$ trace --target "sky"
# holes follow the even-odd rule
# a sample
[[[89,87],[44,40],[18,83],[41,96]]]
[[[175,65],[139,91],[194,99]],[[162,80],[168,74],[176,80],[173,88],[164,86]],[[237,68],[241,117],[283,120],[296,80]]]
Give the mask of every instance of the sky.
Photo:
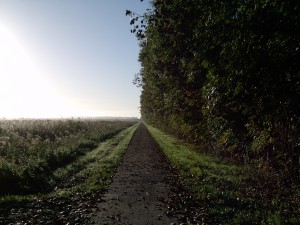
[[[139,104],[140,89],[131,84],[135,73],[139,73],[140,67],[138,60],[139,48],[137,39],[130,31],[131,27],[129,23],[130,18],[125,16],[125,10],[130,9],[142,15],[149,6],[149,2],[136,0],[0,0],[0,118],[48,118],[113,116],[140,117]]]

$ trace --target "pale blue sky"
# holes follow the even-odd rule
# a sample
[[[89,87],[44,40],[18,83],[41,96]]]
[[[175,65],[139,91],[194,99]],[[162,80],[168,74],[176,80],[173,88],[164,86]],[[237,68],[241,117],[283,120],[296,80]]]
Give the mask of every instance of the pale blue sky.
[[[0,109],[0,117],[42,117],[97,116],[139,116],[139,100],[140,90],[132,84],[134,74],[139,72],[138,54],[139,50],[138,42],[134,35],[130,33],[129,17],[125,17],[125,10],[130,9],[141,14],[149,7],[148,1],[141,2],[138,0],[0,0],[0,48],[5,50],[0,52],[0,99],[3,104]]]

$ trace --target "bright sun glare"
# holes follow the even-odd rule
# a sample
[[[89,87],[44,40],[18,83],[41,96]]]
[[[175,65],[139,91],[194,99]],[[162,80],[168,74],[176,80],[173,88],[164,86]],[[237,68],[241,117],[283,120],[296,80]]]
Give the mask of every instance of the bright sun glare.
[[[32,54],[21,41],[22,40],[6,27],[0,24],[0,105],[0,117],[5,117],[9,118],[16,117],[55,117],[62,116],[57,111],[63,109],[64,105],[61,98],[49,83],[46,77],[39,68],[37,60],[30,54]]]

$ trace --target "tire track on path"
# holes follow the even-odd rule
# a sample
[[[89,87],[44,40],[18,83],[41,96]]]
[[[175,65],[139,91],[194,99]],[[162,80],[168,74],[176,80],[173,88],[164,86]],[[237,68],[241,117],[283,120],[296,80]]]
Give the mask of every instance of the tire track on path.
[[[164,167],[167,162],[163,154],[150,135],[144,124],[140,124],[129,145],[118,168],[113,181],[109,187],[107,193],[104,195],[103,200],[99,207],[99,211],[95,220],[95,224],[111,225],[109,224],[146,225],[175,224],[177,220],[174,216],[168,215],[168,209],[166,203],[172,194],[172,186],[168,180],[168,174]]]

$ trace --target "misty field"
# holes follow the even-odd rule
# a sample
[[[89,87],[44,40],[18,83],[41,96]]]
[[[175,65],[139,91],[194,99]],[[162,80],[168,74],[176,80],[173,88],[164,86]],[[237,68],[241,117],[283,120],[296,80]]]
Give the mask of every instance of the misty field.
[[[51,191],[62,181],[63,177],[69,176],[67,172],[58,172],[92,150],[98,147],[99,143],[113,137],[138,121],[120,121],[82,120],[79,119],[75,120],[0,120],[0,196],[38,193]],[[76,166],[80,167],[78,162]]]

